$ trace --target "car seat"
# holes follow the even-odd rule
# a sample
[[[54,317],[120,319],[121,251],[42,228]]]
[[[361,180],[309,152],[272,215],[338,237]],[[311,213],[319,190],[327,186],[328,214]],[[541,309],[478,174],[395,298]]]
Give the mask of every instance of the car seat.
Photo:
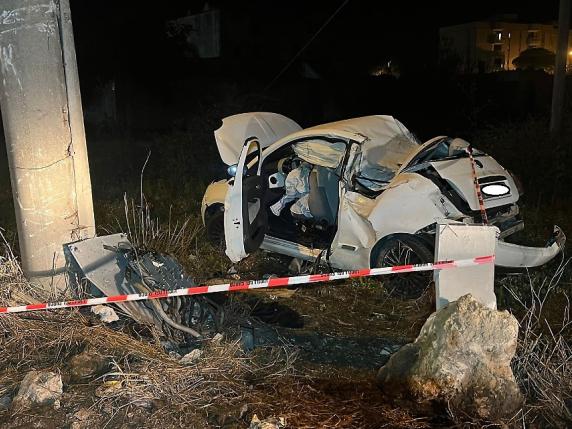
[[[326,223],[329,225],[335,225],[339,202],[338,185],[339,179],[330,169],[322,167],[316,166],[310,173],[309,182],[309,196],[308,205],[311,213],[316,223]]]

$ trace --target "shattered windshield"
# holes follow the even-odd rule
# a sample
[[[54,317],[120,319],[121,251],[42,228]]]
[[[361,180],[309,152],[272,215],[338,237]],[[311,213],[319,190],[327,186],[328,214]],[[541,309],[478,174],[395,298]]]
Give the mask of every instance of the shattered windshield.
[[[392,179],[401,166],[414,151],[418,150],[419,144],[410,134],[402,134],[395,136],[383,144],[373,141],[367,141],[363,144],[361,157],[359,163],[359,170],[354,178],[356,185],[375,193],[383,190]]]

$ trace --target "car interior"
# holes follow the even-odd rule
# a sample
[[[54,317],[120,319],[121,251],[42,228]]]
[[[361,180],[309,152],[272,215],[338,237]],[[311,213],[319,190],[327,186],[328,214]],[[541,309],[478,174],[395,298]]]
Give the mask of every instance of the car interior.
[[[335,167],[331,167],[310,163],[311,168],[307,178],[307,207],[312,216],[309,218],[292,213],[290,209],[297,201],[291,201],[287,203],[277,217],[269,208],[282,198],[286,192],[284,183],[289,173],[299,166],[301,162],[309,162],[299,156],[294,143],[279,149],[266,158],[261,169],[261,174],[267,182],[264,205],[268,213],[268,227],[267,234],[290,241],[298,243],[311,248],[327,248],[331,243],[336,233],[339,202],[339,183],[342,165],[341,158],[339,164]]]

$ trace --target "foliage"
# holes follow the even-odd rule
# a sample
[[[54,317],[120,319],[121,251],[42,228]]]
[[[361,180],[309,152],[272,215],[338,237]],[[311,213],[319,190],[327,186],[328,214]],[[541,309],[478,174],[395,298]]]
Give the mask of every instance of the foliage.
[[[544,48],[530,48],[525,50],[516,58],[512,62],[518,69],[541,70],[549,70],[553,69],[555,62],[555,54],[552,52]]]

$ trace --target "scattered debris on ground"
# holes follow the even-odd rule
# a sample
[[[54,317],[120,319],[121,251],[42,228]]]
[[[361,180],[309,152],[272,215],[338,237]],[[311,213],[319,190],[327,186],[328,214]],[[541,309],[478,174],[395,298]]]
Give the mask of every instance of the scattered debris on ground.
[[[119,316],[116,313],[111,307],[103,305],[98,305],[91,307],[91,312],[99,316],[100,320],[105,323],[111,323],[119,320]]]

